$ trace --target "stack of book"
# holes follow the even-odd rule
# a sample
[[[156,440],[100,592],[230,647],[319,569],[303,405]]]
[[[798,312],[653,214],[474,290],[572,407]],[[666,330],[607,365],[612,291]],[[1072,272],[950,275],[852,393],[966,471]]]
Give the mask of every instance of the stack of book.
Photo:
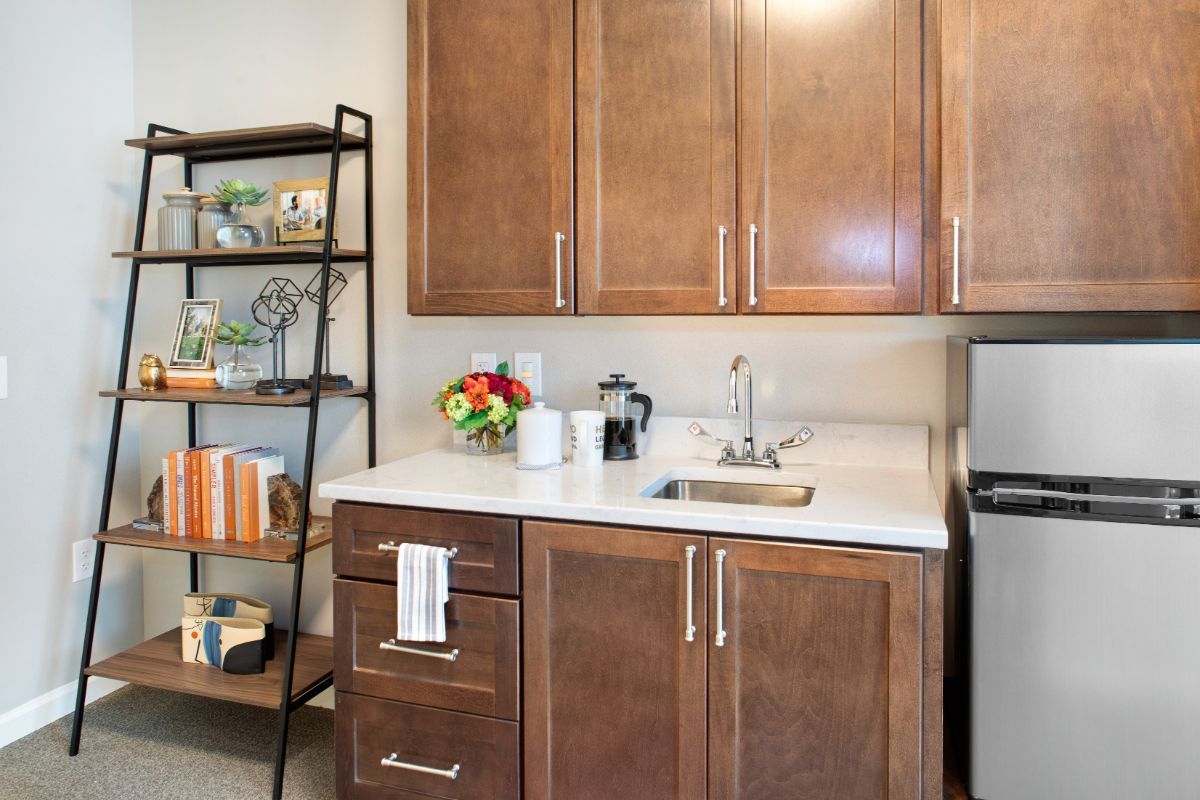
[[[167,388],[213,388],[217,387],[216,374],[216,369],[168,368],[165,376]]]
[[[163,501],[163,532],[175,536],[252,542],[259,540],[270,526],[268,478],[284,472],[283,456],[274,448],[234,445],[206,445],[172,452],[162,461],[164,494]]]

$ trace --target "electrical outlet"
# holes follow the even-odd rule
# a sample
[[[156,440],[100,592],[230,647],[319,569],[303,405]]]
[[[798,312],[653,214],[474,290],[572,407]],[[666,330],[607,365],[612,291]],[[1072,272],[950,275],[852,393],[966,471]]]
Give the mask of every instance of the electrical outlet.
[[[543,379],[541,353],[526,353],[516,352],[514,358],[511,373],[529,387],[532,397],[543,397]]]
[[[470,369],[473,372],[494,372],[497,366],[497,353],[472,353]]]
[[[73,581],[77,582],[91,578],[93,574],[94,568],[96,542],[92,538],[73,542],[72,549],[72,567]]]

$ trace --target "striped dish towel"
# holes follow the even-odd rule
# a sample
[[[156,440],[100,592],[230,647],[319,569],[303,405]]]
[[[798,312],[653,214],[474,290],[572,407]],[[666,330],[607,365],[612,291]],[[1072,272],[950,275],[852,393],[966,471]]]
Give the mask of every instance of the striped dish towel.
[[[445,604],[449,599],[447,548],[420,544],[401,543],[397,556],[397,640],[446,642]]]

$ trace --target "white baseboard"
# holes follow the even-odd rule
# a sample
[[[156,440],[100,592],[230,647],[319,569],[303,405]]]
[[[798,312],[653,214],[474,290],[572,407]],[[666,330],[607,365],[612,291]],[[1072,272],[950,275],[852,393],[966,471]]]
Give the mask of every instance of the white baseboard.
[[[77,683],[72,682],[50,691],[0,715],[0,747],[5,746],[73,712]],[[124,686],[124,682],[92,676],[88,681],[87,702],[90,703]]]

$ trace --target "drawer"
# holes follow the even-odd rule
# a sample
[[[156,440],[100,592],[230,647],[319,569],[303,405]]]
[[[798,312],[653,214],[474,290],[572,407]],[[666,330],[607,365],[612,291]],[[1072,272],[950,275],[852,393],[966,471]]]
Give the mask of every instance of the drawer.
[[[379,544],[419,543],[459,549],[456,557],[451,561],[449,577],[451,589],[510,595],[519,595],[519,570],[518,521],[507,518],[338,502],[333,506],[334,538],[333,568],[336,575],[396,582],[396,552],[379,550]]]
[[[381,648],[379,644],[391,641],[396,633],[396,586],[339,579],[334,582],[335,625],[335,684],[338,690],[458,711],[517,720],[520,706],[519,603],[515,600],[452,593],[446,607],[448,640],[444,643],[399,642],[401,646],[427,653],[446,655],[457,649],[455,661],[409,652]]]
[[[517,800],[520,796],[518,723],[366,697],[338,691],[335,699],[337,795],[341,800],[393,800],[416,798],[438,798],[470,800]],[[449,770],[458,765],[456,778],[383,763],[384,760],[437,770]]]

